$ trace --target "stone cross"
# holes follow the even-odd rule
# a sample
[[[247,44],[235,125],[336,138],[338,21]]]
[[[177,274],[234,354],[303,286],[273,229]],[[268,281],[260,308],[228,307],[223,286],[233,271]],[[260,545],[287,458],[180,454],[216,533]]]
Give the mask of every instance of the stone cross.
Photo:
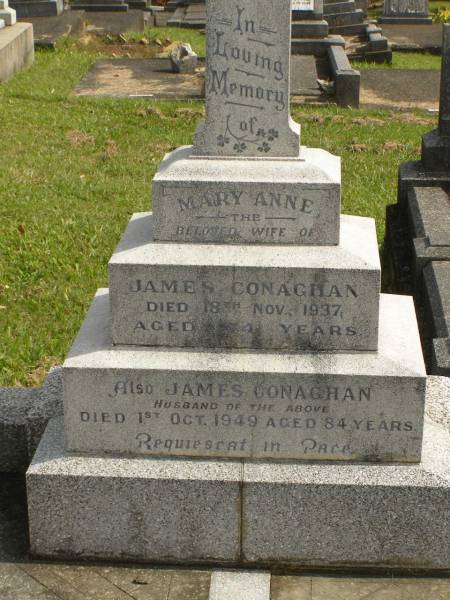
[[[231,157],[299,157],[300,127],[291,118],[289,112],[289,84],[291,25],[291,0],[207,0],[207,71],[205,91],[206,97],[206,117],[197,131],[193,153],[197,155]]]
[[[443,24],[443,31],[442,52],[441,73],[440,96],[439,119],[439,132],[442,137],[450,137],[450,24]]]

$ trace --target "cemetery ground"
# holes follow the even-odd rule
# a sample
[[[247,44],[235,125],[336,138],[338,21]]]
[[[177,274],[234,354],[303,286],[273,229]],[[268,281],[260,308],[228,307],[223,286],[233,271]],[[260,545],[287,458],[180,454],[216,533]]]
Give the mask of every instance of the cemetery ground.
[[[9,152],[3,153],[0,178],[0,329],[3,333],[0,346],[0,386],[39,386],[52,365],[61,363],[84,318],[95,290],[107,284],[107,262],[132,212],[148,210],[151,204],[151,181],[164,154],[179,146],[191,143],[196,125],[204,112],[201,101],[160,101],[74,97],[72,91],[94,62],[104,56],[150,56],[165,50],[180,35],[202,53],[203,36],[194,31],[157,29],[158,41],[138,44],[125,48],[119,43],[64,40],[55,51],[38,50],[35,65],[0,87],[0,139]],[[292,108],[294,118],[302,124],[302,144],[323,148],[342,157],[343,176],[342,213],[375,217],[380,245],[384,237],[385,206],[396,202],[397,170],[400,163],[420,157],[420,136],[435,126],[436,116],[425,111],[356,110],[301,105]],[[143,34],[129,34],[129,39],[140,40]],[[389,291],[389,281],[384,281],[384,289]]]

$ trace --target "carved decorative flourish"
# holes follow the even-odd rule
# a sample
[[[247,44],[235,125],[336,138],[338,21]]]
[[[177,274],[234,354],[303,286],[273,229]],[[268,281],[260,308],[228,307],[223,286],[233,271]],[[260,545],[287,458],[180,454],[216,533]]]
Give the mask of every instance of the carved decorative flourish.
[[[233,132],[230,126],[230,121],[231,115],[228,115],[226,125],[225,132],[217,136],[217,146],[224,147],[233,142],[233,150],[239,154],[242,153],[247,149],[248,145],[253,145],[257,147],[258,152],[262,153],[266,153],[270,151],[272,142],[279,137],[279,131],[273,128],[266,130],[260,127],[256,133],[252,135],[251,132],[246,131],[243,135],[240,136]]]

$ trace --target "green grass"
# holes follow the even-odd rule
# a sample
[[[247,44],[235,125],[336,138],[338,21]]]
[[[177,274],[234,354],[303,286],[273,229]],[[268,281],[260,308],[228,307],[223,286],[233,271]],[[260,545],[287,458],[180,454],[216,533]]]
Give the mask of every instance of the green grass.
[[[409,52],[393,52],[392,64],[382,63],[369,63],[362,61],[352,61],[352,66],[357,69],[405,69],[412,70],[416,69],[425,70],[431,69],[440,70],[441,66],[441,57],[437,55],[433,55],[429,53]]]
[[[2,159],[0,173],[0,362],[0,385],[26,385],[39,383],[48,366],[62,360],[81,324],[96,288],[107,285],[107,263],[132,213],[150,209],[152,178],[164,154],[177,146],[190,143],[202,109],[201,102],[158,102],[78,98],[69,94],[99,54],[78,50],[68,43],[56,52],[37,51],[35,66],[0,87],[0,138],[2,142]],[[402,122],[397,114],[386,112],[368,112],[327,107],[294,109],[293,114],[303,125],[303,144],[324,148],[343,157],[343,210],[348,213],[375,216],[380,240],[384,239],[384,205],[395,202],[398,164],[419,155],[420,135],[434,126],[434,117],[413,116]],[[176,113],[180,107],[191,109],[188,113]]]
[[[127,40],[137,42],[144,38],[149,41],[154,41],[159,40],[161,43],[168,39],[174,42],[181,41],[190,44],[195,52],[200,56],[205,56],[205,51],[206,39],[203,32],[193,29],[189,29],[174,27],[160,27],[156,28],[152,27],[148,27],[142,32],[130,32],[123,35]]]

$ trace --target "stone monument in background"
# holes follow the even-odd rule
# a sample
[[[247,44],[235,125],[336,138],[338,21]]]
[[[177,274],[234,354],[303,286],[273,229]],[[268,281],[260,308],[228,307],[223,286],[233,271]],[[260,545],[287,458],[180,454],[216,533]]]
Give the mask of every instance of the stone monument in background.
[[[15,10],[9,6],[9,0],[0,0],[0,83],[6,82],[22,69],[31,65],[34,61],[34,50],[33,27],[31,23],[17,23],[17,15]]]
[[[399,169],[397,204],[387,207],[386,222],[386,251],[392,268],[393,280],[398,291],[414,295],[416,307],[421,317],[419,321],[423,348],[429,374],[450,376],[450,207],[448,191],[450,184],[450,24],[443,24],[443,31],[440,96],[438,127],[422,136],[421,160],[404,162]]]
[[[383,15],[378,18],[378,22],[382,24],[432,24],[432,19],[429,15],[428,8],[428,0],[384,0],[384,8]]]
[[[341,170],[339,157],[300,145],[300,128],[289,113],[290,0],[207,0],[206,117],[197,130],[194,144],[166,155],[153,181],[153,213],[135,213],[109,264],[110,287],[99,291],[64,365],[64,420],[51,421],[27,474],[31,548],[34,555],[139,561],[269,565],[365,566],[374,565],[439,567],[449,562],[442,549],[448,541],[444,501],[449,486],[439,464],[448,446],[447,433],[428,427],[422,452],[425,374],[412,301],[409,297],[380,295],[380,268],[374,219],[340,215]]]
[[[18,18],[52,16],[56,16],[62,13],[64,9],[64,0],[10,0],[10,4],[17,12]]]

